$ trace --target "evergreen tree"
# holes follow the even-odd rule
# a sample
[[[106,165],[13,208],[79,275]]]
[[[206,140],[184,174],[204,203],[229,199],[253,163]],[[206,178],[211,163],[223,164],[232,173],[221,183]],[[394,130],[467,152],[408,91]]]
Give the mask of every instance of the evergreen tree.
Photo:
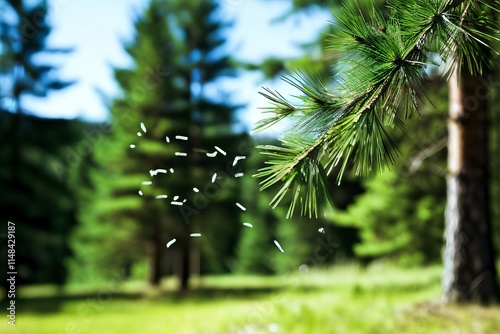
[[[27,110],[22,99],[27,96],[45,97],[49,91],[62,89],[71,83],[59,80],[54,74],[56,67],[49,63],[35,60],[38,55],[65,52],[69,50],[48,48],[46,42],[51,30],[47,20],[47,7],[45,1],[1,0],[0,5],[0,88],[0,133],[5,142],[0,148],[0,216],[5,227],[8,220],[16,224],[16,239],[24,246],[16,247],[16,260],[19,283],[63,283],[66,277],[65,260],[69,253],[67,236],[76,223],[77,198],[75,178],[77,167],[62,178],[51,168],[52,164],[65,159],[65,149],[78,143],[84,126],[80,123],[61,120],[48,120],[32,116],[33,111]],[[3,255],[5,243],[0,239]],[[4,283],[5,270],[0,277]],[[6,261],[6,257],[2,257],[2,262]]]
[[[99,196],[89,203],[90,210],[81,218],[86,223],[76,239],[81,261],[92,262],[93,258],[82,259],[86,251],[90,257],[90,249],[98,250],[105,241],[108,255],[96,262],[127,268],[147,253],[149,260],[149,283],[157,286],[163,274],[172,272],[178,277],[180,289],[187,289],[190,273],[217,267],[210,265],[199,265],[197,250],[201,249],[202,260],[222,257],[221,253],[234,253],[236,239],[226,234],[237,235],[241,227],[228,221],[238,221],[241,210],[235,204],[238,200],[238,184],[234,174],[241,171],[241,161],[233,164],[235,156],[247,153],[240,144],[244,136],[233,132],[234,114],[237,106],[229,104],[225,95],[215,96],[213,91],[219,77],[232,75],[234,71],[224,50],[224,30],[227,24],[217,21],[218,4],[214,1],[152,1],[135,23],[136,35],[126,48],[135,62],[134,69],[115,69],[116,78],[123,90],[123,97],[115,100],[111,109],[112,117],[111,133],[96,152],[96,158],[105,170],[96,172],[94,178]],[[93,240],[97,247],[87,247],[85,240]],[[201,238],[196,240],[191,237],[191,233],[201,233]],[[165,244],[176,239],[167,249]]]
[[[39,54],[68,52],[68,49],[56,49],[46,47],[46,40],[51,30],[47,20],[47,5],[45,1],[38,1],[31,5],[21,0],[6,0],[7,4],[3,0],[2,27],[1,41],[2,49],[0,55],[2,59],[0,72],[2,85],[5,83],[6,88],[0,96],[0,108],[5,111],[10,111],[16,115],[10,129],[9,136],[12,144],[10,148],[11,174],[11,181],[16,183],[19,178],[20,148],[22,140],[21,129],[24,114],[29,113],[22,105],[22,97],[28,95],[40,97],[45,97],[50,90],[57,90],[67,87],[72,82],[63,82],[49,73],[56,67],[49,64],[40,64],[34,60],[34,56]]]
[[[388,20],[381,12],[374,9],[368,17],[360,13],[356,2],[347,2],[337,16],[337,26],[330,41],[330,47],[344,56],[337,77],[338,88],[330,93],[319,80],[300,73],[287,81],[301,91],[302,105],[291,103],[275,92],[266,93],[273,104],[270,117],[258,124],[256,130],[264,129],[291,115],[298,118],[295,127],[282,138],[282,147],[262,146],[264,153],[270,157],[269,166],[261,170],[259,176],[265,178],[262,184],[266,188],[280,182],[284,183],[271,203],[276,204],[291,190],[292,198],[289,215],[293,213],[297,204],[301,205],[303,214],[318,215],[318,208],[330,201],[328,175],[335,166],[340,166],[339,180],[348,167],[362,175],[375,171],[396,160],[397,152],[394,141],[388,136],[387,126],[402,125],[403,119],[415,110],[417,95],[415,87],[424,87],[425,67],[430,61],[430,51],[437,52],[448,66],[447,72],[450,76],[451,119],[450,124],[448,195],[446,230],[445,271],[443,277],[443,286],[447,300],[468,301],[478,299],[484,302],[498,300],[500,295],[491,239],[488,202],[487,169],[486,103],[484,99],[477,101],[472,111],[466,97],[475,96],[474,90],[480,86],[481,75],[490,62],[485,42],[493,41],[497,25],[488,11],[500,11],[500,2],[468,1],[405,1],[395,0],[388,3]]]

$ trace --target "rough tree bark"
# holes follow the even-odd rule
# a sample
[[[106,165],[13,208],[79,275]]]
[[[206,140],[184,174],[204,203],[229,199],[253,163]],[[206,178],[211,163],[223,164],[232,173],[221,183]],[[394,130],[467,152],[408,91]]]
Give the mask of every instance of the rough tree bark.
[[[500,295],[491,230],[489,199],[488,122],[487,117],[488,103],[487,98],[488,88],[484,78],[473,76],[465,67],[462,71],[455,69],[449,82],[449,95],[450,101],[448,127],[448,150],[447,203],[445,215],[445,235],[443,289],[445,299],[450,302],[472,302],[491,303],[500,301]]]

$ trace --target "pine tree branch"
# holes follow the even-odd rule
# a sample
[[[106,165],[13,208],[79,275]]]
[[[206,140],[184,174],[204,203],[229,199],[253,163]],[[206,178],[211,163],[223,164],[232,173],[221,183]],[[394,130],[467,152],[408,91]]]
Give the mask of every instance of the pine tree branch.
[[[443,11],[448,11],[459,6],[467,0],[450,0],[448,4],[445,6]]]
[[[425,77],[422,67],[426,65],[426,46],[436,38],[447,48],[446,53],[453,52],[449,47],[458,44],[455,36],[461,35],[483,42],[458,25],[454,24],[449,17],[457,16],[451,12],[466,3],[458,22],[463,23],[474,1],[470,0],[452,1],[438,3],[433,1],[411,1],[395,0],[389,4],[392,11],[390,22],[384,22],[382,16],[376,13],[370,23],[357,11],[355,6],[345,6],[337,19],[340,24],[335,37],[339,38],[331,47],[347,55],[347,69],[338,77],[344,82],[336,95],[329,94],[321,83],[308,78],[300,73],[298,78],[284,79],[303,93],[299,98],[304,102],[303,106],[292,105],[276,92],[267,96],[274,105],[274,116],[259,124],[260,129],[291,115],[299,115],[299,120],[283,141],[286,149],[275,147],[264,147],[265,153],[272,158],[268,163],[273,166],[261,169],[257,177],[265,177],[261,188],[266,188],[279,182],[285,183],[271,203],[277,205],[298,179],[307,180],[308,188],[305,199],[301,197],[300,185],[296,186],[290,209],[293,211],[297,201],[307,204],[305,210],[317,214],[317,209],[312,207],[315,187],[310,185],[310,180],[320,180],[317,190],[327,183],[325,175],[315,179],[306,173],[329,174],[340,162],[339,181],[351,157],[357,174],[370,172],[383,166],[387,160],[394,162],[393,153],[395,145],[384,130],[384,126],[394,124],[395,120],[400,121],[397,114],[402,102],[406,102],[409,111],[416,108],[416,94],[411,85]],[[293,135],[299,138],[310,138],[293,150]],[[329,156],[324,166],[321,161],[324,156]],[[313,169],[304,168],[309,163]],[[322,168],[327,168],[328,172],[324,173]]]

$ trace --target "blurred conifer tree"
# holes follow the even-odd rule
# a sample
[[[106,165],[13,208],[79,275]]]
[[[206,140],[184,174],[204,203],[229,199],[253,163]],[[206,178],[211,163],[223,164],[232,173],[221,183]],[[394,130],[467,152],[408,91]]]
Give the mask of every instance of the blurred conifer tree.
[[[1,0],[0,5],[0,131],[4,143],[0,147],[0,215],[3,229],[0,234],[7,233],[6,225],[8,220],[16,224],[16,260],[19,283],[55,283],[62,284],[66,278],[65,260],[69,254],[68,236],[76,223],[77,197],[75,179],[77,168],[70,170],[63,178],[52,168],[53,164],[65,160],[67,147],[79,142],[84,127],[81,123],[62,120],[49,120],[33,116],[34,110],[27,110],[23,99],[28,96],[44,97],[51,91],[55,91],[65,88],[73,82],[60,80],[55,74],[57,67],[49,62],[36,59],[42,55],[66,53],[71,50],[47,47],[47,39],[51,31],[48,20],[47,5],[45,1]],[[4,239],[0,239],[1,254],[7,254]],[[5,283],[5,270],[0,275]],[[2,255],[2,264],[8,258]]]
[[[240,199],[240,188],[234,175],[242,170],[242,160],[233,166],[233,157],[247,153],[244,143],[245,135],[235,131],[237,105],[230,102],[230,95],[219,86],[221,78],[234,76],[235,70],[224,48],[226,22],[220,21],[218,2],[206,0],[184,1],[177,0],[149,2],[143,13],[135,21],[135,35],[125,48],[134,61],[134,67],[125,69],[115,69],[115,76],[124,93],[114,101],[111,108],[111,133],[97,149],[95,156],[102,169],[95,170],[93,178],[98,194],[89,200],[88,209],[82,213],[83,226],[75,237],[75,248],[80,255],[73,267],[76,273],[80,262],[93,263],[99,267],[129,270],[131,265],[148,256],[149,284],[158,285],[162,276],[171,272],[179,278],[179,289],[186,290],[191,273],[214,270],[227,271],[236,247],[236,236],[242,227],[238,223],[241,210],[234,204]],[[190,238],[191,233],[202,233],[201,238]],[[172,239],[177,239],[167,250],[166,243]],[[149,172],[164,168],[156,175]],[[220,147],[227,155],[216,150],[215,146]],[[206,156],[215,152],[216,157]],[[168,198],[156,198],[163,195]]]

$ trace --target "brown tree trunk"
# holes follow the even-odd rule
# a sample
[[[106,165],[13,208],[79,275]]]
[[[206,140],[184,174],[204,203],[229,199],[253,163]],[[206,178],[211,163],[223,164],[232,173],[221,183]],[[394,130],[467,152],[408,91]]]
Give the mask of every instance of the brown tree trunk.
[[[163,246],[161,238],[161,230],[160,225],[157,221],[155,224],[155,235],[152,240],[151,244],[150,259],[149,272],[149,276],[148,280],[150,285],[157,287],[160,285],[161,279],[161,260],[162,256]]]
[[[191,272],[190,273],[191,265],[190,267],[191,253],[191,245],[190,238],[188,235],[183,241],[181,251],[181,270],[179,280],[179,289],[182,291],[187,291],[189,288],[189,280]]]
[[[148,280],[150,285],[156,287],[160,285],[161,276],[160,271],[160,258],[158,254],[158,247],[157,243],[154,243],[152,249],[150,257],[149,275],[149,279]]]
[[[448,126],[449,135],[448,148],[447,204],[445,215],[445,235],[443,289],[445,299],[450,302],[472,302],[491,303],[500,301],[500,294],[492,238],[489,201],[489,185],[488,136],[487,112],[488,106],[486,80],[469,74],[467,69],[461,71],[455,70],[450,80],[449,87],[450,104]]]

